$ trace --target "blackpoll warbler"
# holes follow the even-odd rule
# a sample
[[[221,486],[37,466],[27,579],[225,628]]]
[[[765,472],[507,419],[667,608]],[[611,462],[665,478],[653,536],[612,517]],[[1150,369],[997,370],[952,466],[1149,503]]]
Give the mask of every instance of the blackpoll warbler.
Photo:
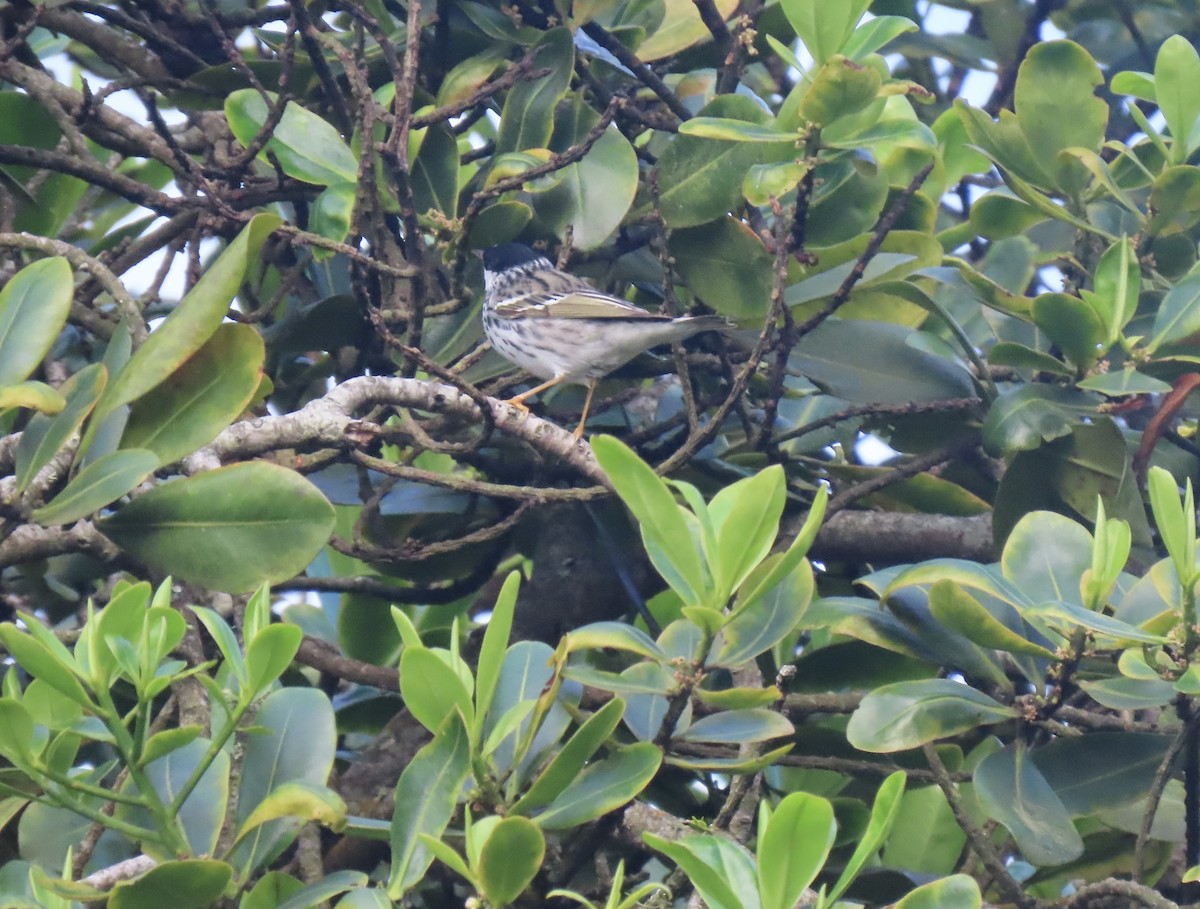
[[[674,317],[650,312],[599,291],[584,280],[557,269],[546,257],[522,243],[506,243],[483,251],[485,285],[483,328],[495,351],[545,381],[506,402],[526,411],[525,400],[562,382],[586,384],[588,389],[581,420],[573,435],[581,438],[597,381],[651,347],[681,341],[706,330],[728,331],[734,327],[720,316]]]

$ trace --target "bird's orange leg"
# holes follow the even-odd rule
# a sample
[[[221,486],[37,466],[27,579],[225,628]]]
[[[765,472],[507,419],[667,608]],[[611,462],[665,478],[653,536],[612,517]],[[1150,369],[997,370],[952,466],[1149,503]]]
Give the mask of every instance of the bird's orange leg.
[[[587,393],[580,421],[573,433],[574,438],[578,440],[582,438],[587,418],[598,381],[594,379],[588,383]]]
[[[524,401],[558,384],[563,380],[563,376],[557,376],[539,385],[503,402],[515,407],[524,412],[528,412],[529,408],[524,403]]]

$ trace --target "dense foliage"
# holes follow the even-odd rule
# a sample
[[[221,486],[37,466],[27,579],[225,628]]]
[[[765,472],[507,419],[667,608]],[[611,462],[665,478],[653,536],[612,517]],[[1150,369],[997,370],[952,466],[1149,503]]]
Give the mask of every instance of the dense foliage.
[[[1198,900],[1188,881],[1200,863],[1200,669],[1192,392],[1200,383],[1200,166],[1200,14],[1190,2],[1104,0],[435,0],[328,2],[16,0],[0,7],[0,596],[7,667],[0,685],[0,903],[13,906],[340,907],[703,903],[719,909],[898,903],[902,907],[1174,905]],[[511,240],[537,244],[569,270],[648,309],[720,313],[740,330],[641,357],[601,384],[589,440],[571,438],[584,390],[556,387],[527,414],[501,401],[530,383],[482,343],[480,249]]]

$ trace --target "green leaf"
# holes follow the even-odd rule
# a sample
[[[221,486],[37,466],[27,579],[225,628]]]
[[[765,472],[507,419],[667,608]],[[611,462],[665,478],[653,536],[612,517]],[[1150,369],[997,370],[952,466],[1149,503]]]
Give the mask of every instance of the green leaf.
[[[523,817],[505,817],[495,826],[483,846],[477,868],[483,893],[493,905],[503,905],[513,902],[529,885],[540,869],[545,852],[545,837],[537,824]]]
[[[581,650],[611,648],[634,653],[655,660],[667,660],[667,655],[646,633],[633,626],[614,621],[589,624],[573,631],[568,634],[566,653],[572,653]]]
[[[72,271],[66,258],[52,257],[37,261],[19,270],[0,290],[0,387],[14,385],[29,377],[44,358],[59,335],[66,321],[74,291]]]
[[[1044,443],[1067,435],[1081,416],[1095,414],[1096,402],[1091,396],[1071,389],[1039,384],[1022,386],[1013,391],[1004,393],[993,402],[983,427],[983,440],[989,451],[998,454],[1009,454],[1019,451],[1035,449]]]
[[[519,572],[513,571],[506,577],[487,624],[480,649],[476,672],[474,716],[476,728],[472,729],[473,744],[477,744],[492,701],[501,672],[512,625],[521,577]]]
[[[1155,709],[1162,707],[1171,702],[1176,696],[1176,690],[1171,683],[1161,680],[1148,680],[1121,678],[1115,678],[1081,682],[1081,686],[1088,695],[1103,706],[1116,710],[1132,710]]]
[[[469,725],[474,714],[470,693],[455,670],[438,654],[427,648],[406,647],[400,657],[400,685],[403,699],[415,719],[434,733],[444,725],[448,716],[458,711]]]
[[[841,51],[849,58],[861,62],[870,55],[903,34],[919,31],[919,26],[911,20],[902,16],[876,15],[871,19],[860,24],[849,38],[841,47]]]
[[[178,814],[178,824],[193,855],[213,854],[225,818],[229,797],[229,754],[225,751],[218,751],[180,808]],[[200,770],[212,743],[208,738],[198,737],[193,741],[158,758],[144,768],[143,773],[157,797],[165,805],[170,805],[180,796],[184,788]],[[157,825],[153,816],[144,808],[118,804],[114,816],[124,820],[154,829]],[[131,796],[139,791],[131,782],[126,791]],[[162,860],[167,857],[160,852],[153,856]]]
[[[423,833],[439,839],[452,817],[463,785],[469,772],[470,756],[467,730],[458,714],[452,714],[432,742],[422,747],[402,773],[396,787],[391,833],[392,861],[387,893],[394,900],[398,900],[424,877],[433,857],[417,836]]]
[[[651,560],[667,582],[690,604],[701,605],[711,590],[711,582],[692,538],[684,517],[665,483],[626,444],[607,436],[599,436],[592,440],[593,453],[621,498],[639,523]]]
[[[831,905],[835,903],[851,884],[867,861],[871,860],[888,836],[899,816],[905,792],[906,776],[903,771],[896,771],[887,777],[877,790],[867,828],[862,835],[850,859],[845,865],[837,881],[826,897]]]
[[[643,840],[652,848],[664,854],[682,869],[710,909],[759,909],[756,865],[753,857],[738,843],[710,835],[686,835],[675,841],[670,841],[649,833],[643,833]]]
[[[795,141],[795,136],[772,127],[730,118],[698,116],[680,124],[678,132],[683,135],[739,142],[764,142],[777,143],[781,141]]]
[[[624,714],[626,704],[620,697],[615,697],[588,718],[555,755],[525,793],[509,810],[511,814],[522,814],[533,811],[550,803],[572,783],[599,749],[613,732]]]
[[[1060,865],[1083,855],[1084,845],[1061,801],[1021,746],[1010,746],[1004,750],[991,754],[980,763],[974,774],[975,791],[984,809],[1008,829],[1026,859],[1036,865]]]
[[[458,198],[460,158],[455,136],[446,124],[435,124],[429,128],[419,154],[413,164],[411,180],[417,213],[423,214],[430,210],[434,210],[453,218],[458,212]]]
[[[208,341],[163,382],[138,400],[133,407],[121,441],[121,447],[149,449],[157,454],[161,464],[170,464],[209,442],[239,416],[253,398],[261,383],[264,352],[262,337],[253,326],[222,323]]]
[[[313,909],[325,903],[332,898],[347,891],[366,892],[357,888],[365,888],[370,880],[366,874],[358,871],[340,871],[331,873],[293,893],[286,899],[276,904],[272,904],[270,909]],[[378,909],[379,902],[366,903],[368,909]],[[344,905],[344,900],[339,902],[339,906]],[[249,909],[243,906],[239,909]]]
[[[762,909],[793,909],[825,863],[834,842],[837,828],[831,803],[823,798],[803,792],[793,792],[785,797],[774,810],[758,843],[757,872]]]
[[[973,877],[963,874],[955,874],[942,879],[927,883],[912,891],[895,904],[894,909],[979,909],[982,905],[982,898],[978,884]]]
[[[1138,800],[1147,792],[1170,746],[1169,737],[1158,734],[1123,732],[1096,732],[1085,736],[1057,738],[1032,752],[1030,756],[1069,814],[1076,818],[1091,815]]]
[[[773,257],[769,254],[756,234],[740,220],[727,217],[700,226],[673,231],[669,236],[668,248],[682,277],[698,298],[716,311],[738,321],[761,321],[769,304],[773,280]]]
[[[507,55],[507,48],[499,45],[486,48],[481,52],[459,62],[449,71],[441,81],[436,101],[438,107],[454,104],[467,99],[486,82],[505,60]]]
[[[229,668],[233,670],[237,678],[245,684],[247,677],[243,656],[236,635],[230,626],[220,614],[206,607],[192,606],[190,608],[204,626],[216,644]]]
[[[882,79],[878,71],[870,66],[862,66],[839,54],[835,54],[822,64],[813,77],[799,105],[798,112],[799,117],[817,127],[824,127],[843,117],[850,116],[864,109],[876,99],[882,85]]]
[[[600,246],[622,222],[634,201],[638,187],[639,171],[637,156],[631,144],[615,126],[610,126],[593,145],[583,159],[557,172],[561,179],[558,184],[534,197],[533,205],[539,219],[562,240],[566,238],[568,226],[572,229],[572,242],[579,250],[589,250]],[[599,115],[584,102],[582,92],[573,96],[569,104],[560,105],[555,116],[554,132],[550,147],[557,154],[581,141],[599,120]]]
[[[742,192],[748,202],[757,206],[768,205],[772,199],[781,198],[800,184],[811,169],[809,165],[799,162],[780,162],[768,164],[755,164],[748,169],[742,183]]]
[[[345,826],[347,807],[336,793],[326,787],[300,781],[285,782],[272,790],[241,823],[235,841],[239,841],[254,829],[270,821],[281,819],[299,819],[305,821],[314,821],[337,832]]]
[[[856,25],[870,5],[869,0],[783,0],[781,5],[789,22],[816,62],[820,64],[836,53],[842,51],[853,33]]]
[[[1128,363],[1124,368],[1110,372],[1096,374],[1076,383],[1076,389],[1098,392],[1110,397],[1117,397],[1148,394],[1162,394],[1171,390],[1171,384],[1137,371]]]
[[[966,685],[946,679],[925,679],[885,685],[870,692],[851,716],[847,729],[847,739],[859,750],[882,753],[906,750],[935,740],[1014,718],[1017,714],[1015,710]]]
[[[41,414],[55,415],[62,411],[66,405],[64,397],[52,387],[40,381],[26,381],[0,388],[0,413],[17,408],[31,409]]]
[[[1188,156],[1193,145],[1192,134],[1200,117],[1200,104],[1192,88],[1200,78],[1200,57],[1190,41],[1181,35],[1170,35],[1159,48],[1155,63],[1154,84],[1155,99],[1166,121],[1172,137],[1171,162],[1177,164],[1182,163]]]
[[[935,785],[907,789],[900,802],[894,835],[888,838],[880,859],[885,867],[900,867],[941,876],[950,875],[957,866],[966,840],[941,789]]]
[[[496,154],[547,146],[551,137],[555,108],[569,86],[573,70],[574,47],[570,30],[564,27],[547,30],[533,49],[535,68],[549,68],[549,74],[535,80],[518,82],[509,92],[503,105],[496,143]]]
[[[138,449],[128,449],[107,454],[90,463],[49,503],[33,511],[30,517],[45,526],[70,524],[94,513],[134,489],[160,465],[155,452]]]
[[[738,206],[743,178],[750,167],[757,164],[794,159],[797,153],[792,140],[773,144],[734,142],[684,135],[675,138],[659,158],[657,172],[660,211],[668,226],[675,228],[695,226],[723,216]],[[722,95],[715,98],[700,111],[700,116],[726,118],[759,125],[768,122],[770,116],[750,98],[737,95]]]
[[[17,629],[11,622],[0,623],[0,642],[22,669],[45,682],[86,709],[94,710],[95,706],[81,684],[77,665],[69,653],[63,647],[59,653],[30,635]],[[24,624],[32,628],[37,619],[32,617],[23,617]]]
[[[92,426],[122,405],[136,400],[168,378],[212,337],[224,319],[250,265],[257,262],[262,243],[281,224],[281,219],[272,214],[260,214],[255,216],[218,257],[173,311],[134,353],[127,364],[112,378],[96,406]],[[94,430],[89,428],[84,448]]]
[[[233,592],[250,591],[264,582],[287,579],[305,568],[327,541],[334,524],[334,509],[315,486],[295,472],[267,462],[252,462],[225,467],[158,486],[122,508],[116,515],[101,522],[100,529],[116,543],[155,569],[207,587]]]
[[[817,535],[824,518],[829,495],[828,486],[822,485],[817,490],[803,525],[792,542],[784,553],[764,560],[759,569],[740,590],[735,610],[746,608],[771,591],[800,566]]]
[[[1043,293],[1034,298],[1031,311],[1034,321],[1074,364],[1082,368],[1089,368],[1104,352],[1101,346],[1105,341],[1106,329],[1101,317],[1093,306],[1079,298],[1062,293]]]
[[[9,697],[2,697],[0,701],[0,753],[8,760],[18,766],[28,765],[33,756],[34,728],[34,720],[30,713],[21,702]]]
[[[641,742],[629,746],[601,760],[588,765],[568,787],[562,792],[534,820],[543,830],[561,830],[585,824],[623,805],[638,795],[653,778],[662,762],[662,753],[656,745],[648,742]]]
[[[229,855],[244,878],[260,867],[293,839],[303,821],[300,817],[279,817],[256,826],[246,835],[249,819],[258,808],[285,785],[298,784],[322,790],[332,768],[337,742],[333,709],[328,697],[320,689],[282,688],[269,693],[262,701],[254,718],[254,734],[247,736],[234,826],[244,834]],[[282,798],[285,805],[291,796]]]
[[[1140,267],[1136,251],[1127,237],[1112,245],[1102,256],[1096,268],[1094,278],[1094,294],[1088,296],[1089,301],[1098,300],[1102,304],[1098,312],[1107,329],[1107,342],[1111,344],[1117,341],[1122,330],[1136,312],[1141,286]]]
[[[1146,232],[1160,236],[1174,236],[1182,232],[1189,231],[1200,221],[1200,168],[1189,165],[1178,165],[1165,169],[1155,177],[1149,201],[1150,217],[1146,225]]]
[[[765,652],[792,632],[802,620],[813,596],[815,585],[811,565],[803,559],[799,566],[781,582],[772,587],[765,595],[758,596],[746,606],[738,606],[734,615],[721,630],[715,654],[708,662],[713,666],[737,667]]]
[[[935,618],[949,629],[956,631],[981,646],[1013,653],[1020,653],[1051,659],[1055,657],[1054,652],[1017,634],[998,620],[977,600],[953,581],[942,580],[935,583],[929,593],[930,608]]]
[[[52,417],[42,414],[33,416],[21,436],[15,455],[17,492],[23,492],[39,471],[57,454],[80,427],[102,392],[107,380],[107,371],[102,363],[94,363],[85,367],[68,379],[59,389],[66,400],[66,407],[58,414]]]
[[[154,867],[136,879],[117,883],[110,893],[108,905],[112,909],[159,909],[168,905],[176,909],[206,909],[219,899],[232,879],[233,869],[224,862],[208,859],[192,859],[165,862]]]
[[[1088,180],[1088,173],[1077,160],[1058,153],[1069,148],[1080,147],[1099,152],[1108,120],[1108,105],[1094,93],[1104,81],[1098,65],[1082,46],[1067,40],[1041,41],[1031,49],[1020,66],[1014,93],[1014,104],[1020,128],[1041,167],[1053,177],[1056,187],[1071,195],[1080,191]]]
[[[680,741],[726,744],[753,743],[794,735],[796,730],[791,723],[778,712],[764,708],[751,708],[719,712],[694,721],[686,730],[676,737]]]
[[[740,586],[770,551],[776,537],[785,501],[785,482],[782,468],[775,464],[754,475],[727,485],[714,496],[708,507],[716,531],[716,572],[719,591],[726,597]]]
[[[925,352],[907,343],[911,330],[902,326],[877,322],[828,320],[800,339],[788,361],[789,366],[830,393],[852,403],[902,403],[972,396],[976,388],[966,370],[946,358]]]
[[[1200,331],[1200,274],[1193,274],[1178,282],[1164,297],[1156,310],[1151,341],[1146,346],[1148,354],[1164,344],[1183,341]]]
[[[303,640],[303,632],[298,626],[281,623],[277,623],[260,630],[247,645],[245,659],[247,670],[247,687],[254,693],[264,693],[290,666]]]
[[[306,183],[325,186],[341,183],[356,183],[358,178],[358,162],[350,148],[330,123],[293,101],[288,101],[282,116],[259,155],[260,160],[269,161],[269,156],[274,156],[285,174]],[[225,113],[234,136],[246,147],[253,142],[269,118],[271,105],[278,103],[278,97],[272,93],[263,96],[258,89],[249,88],[231,93],[225,100]]]

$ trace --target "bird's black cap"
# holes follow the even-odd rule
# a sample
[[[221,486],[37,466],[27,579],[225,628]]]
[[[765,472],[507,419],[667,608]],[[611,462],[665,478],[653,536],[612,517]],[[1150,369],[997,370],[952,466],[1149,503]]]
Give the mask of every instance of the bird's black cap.
[[[482,254],[484,266],[489,272],[501,272],[545,257],[545,255],[524,244],[518,243],[505,243],[485,249]]]

